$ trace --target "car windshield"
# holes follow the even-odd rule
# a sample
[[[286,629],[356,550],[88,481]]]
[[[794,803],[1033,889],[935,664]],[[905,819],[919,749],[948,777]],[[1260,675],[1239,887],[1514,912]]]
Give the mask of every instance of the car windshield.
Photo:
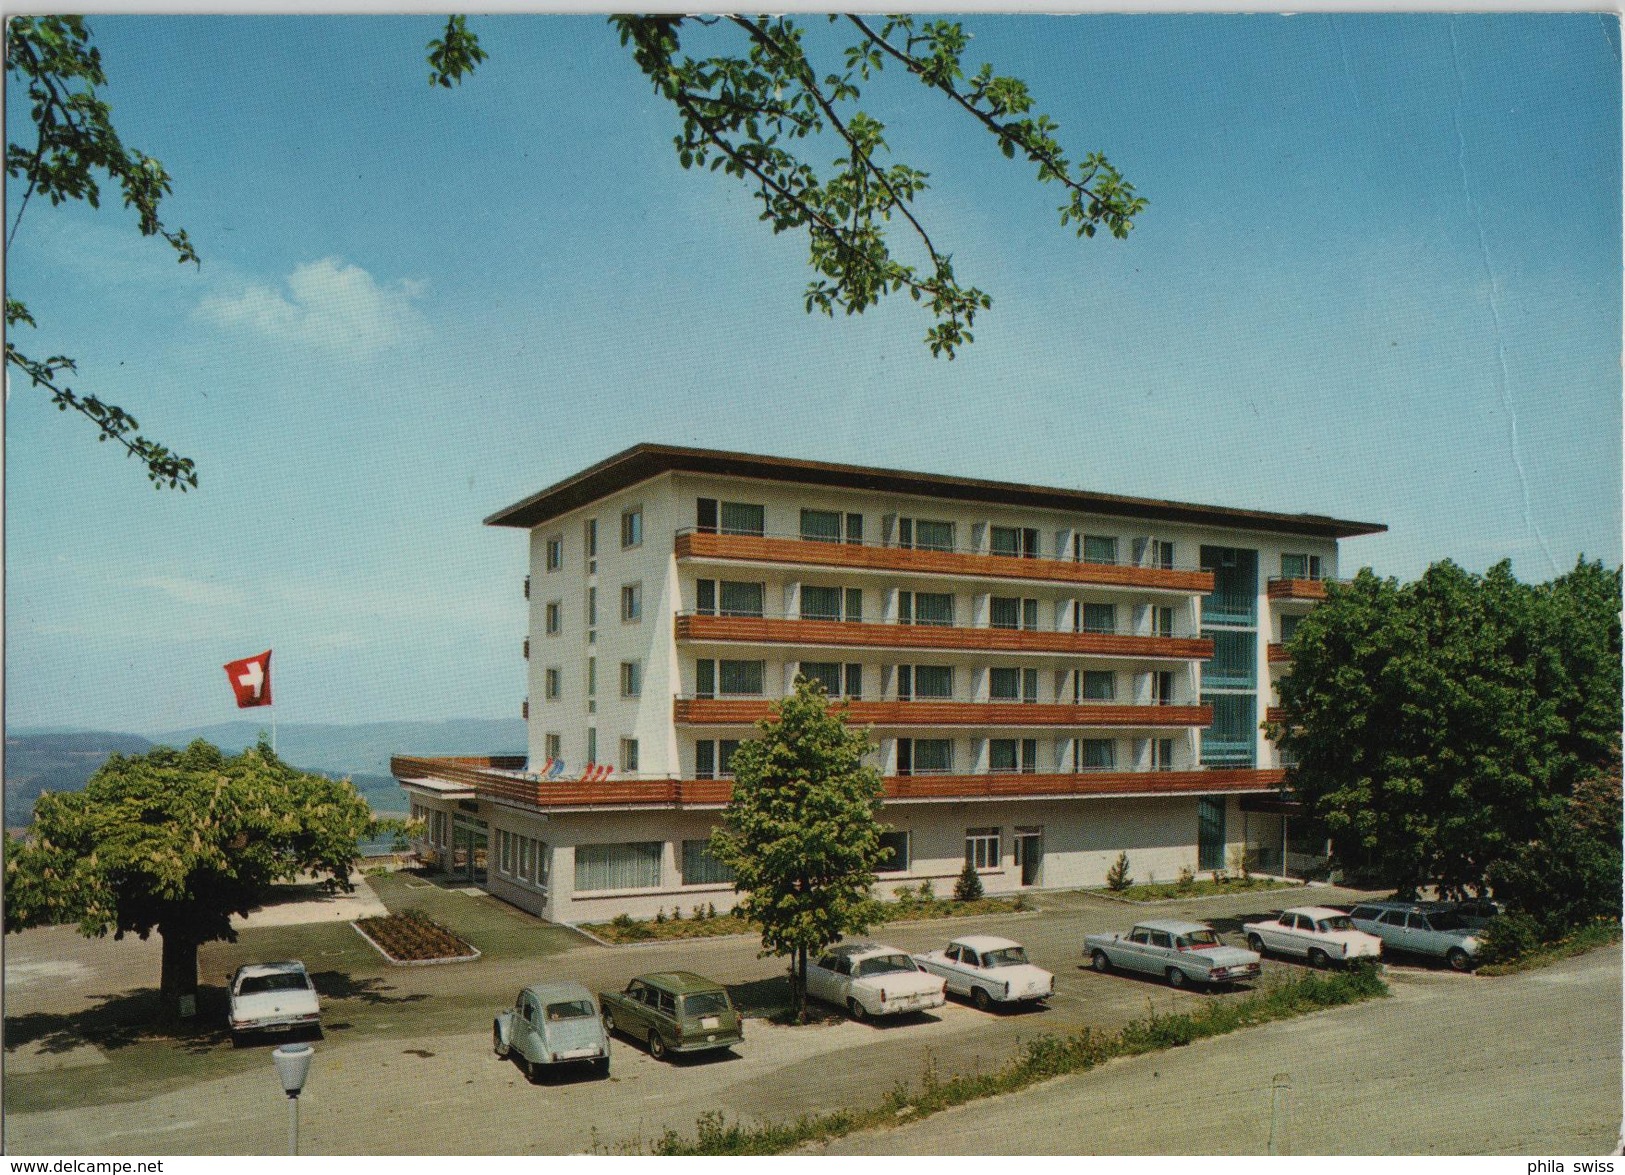
[[[1428,914],[1425,920],[1434,931],[1449,931],[1467,929],[1466,925],[1458,914],[1452,911]]]
[[[1012,946],[991,951],[984,955],[985,965],[989,967],[1000,967],[1026,964],[1028,961],[1023,947],[1017,946]]]
[[[1179,946],[1183,949],[1199,949],[1218,946],[1222,945],[1216,933],[1209,929],[1194,931],[1179,937]]]
[[[305,974],[296,972],[287,972],[274,974],[244,977],[238,988],[238,995],[248,995],[279,991],[292,991],[305,990],[308,986]]]
[[[729,1011],[728,998],[723,991],[688,993],[683,998],[683,1009],[686,1016],[716,1015]]]
[[[596,1017],[596,1012],[590,999],[578,999],[547,1004],[545,1017],[550,1021],[555,1021]]]
[[[915,971],[916,967],[910,957],[902,954],[891,954],[863,960],[858,966],[857,977],[864,977],[894,973]]]
[[[1317,922],[1317,929],[1322,932],[1345,931],[1354,929],[1351,919],[1346,914],[1333,917],[1322,919]]]

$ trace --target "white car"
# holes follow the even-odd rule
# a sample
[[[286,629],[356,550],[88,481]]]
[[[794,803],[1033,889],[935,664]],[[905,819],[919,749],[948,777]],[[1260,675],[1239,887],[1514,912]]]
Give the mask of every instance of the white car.
[[[291,960],[239,966],[230,982],[228,1024],[234,1045],[241,1045],[248,1034],[259,1032],[291,1033],[302,1028],[320,1030],[320,1008],[318,994],[302,962]]]
[[[846,1008],[856,1020],[939,1008],[945,1004],[946,980],[918,969],[911,955],[898,949],[870,942],[845,944],[831,949],[807,966],[807,994],[822,1001]]]
[[[1341,911],[1322,907],[1302,907],[1281,911],[1275,918],[1243,924],[1247,942],[1252,950],[1261,954],[1267,950],[1279,954],[1304,957],[1313,967],[1324,968],[1335,962],[1345,963],[1362,958],[1376,959],[1381,957],[1382,939],[1355,927],[1349,916]]]
[[[970,998],[978,1009],[987,1010],[995,1003],[1018,1003],[1044,1000],[1054,994],[1054,975],[1028,961],[1024,948],[1012,940],[995,936],[975,935],[954,939],[944,949],[913,956],[915,962],[922,970],[944,978],[949,992]]]

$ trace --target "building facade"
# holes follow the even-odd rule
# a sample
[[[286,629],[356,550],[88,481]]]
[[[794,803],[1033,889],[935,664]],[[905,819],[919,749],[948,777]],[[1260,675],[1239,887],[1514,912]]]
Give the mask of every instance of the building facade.
[[[708,836],[729,796],[729,757],[799,674],[820,679],[876,744],[890,834],[880,893],[930,880],[941,892],[970,860],[989,892],[1099,885],[1120,851],[1140,881],[1228,867],[1244,851],[1256,869],[1284,865],[1283,817],[1270,811],[1283,766],[1262,730],[1292,630],[1338,571],[1338,540],[1381,531],[1380,525],[656,445],[636,445],[485,520],[530,531],[527,755],[478,758],[397,756],[392,767],[427,827],[424,848],[475,884],[553,921],[582,922],[734,902],[729,876],[708,853]]]

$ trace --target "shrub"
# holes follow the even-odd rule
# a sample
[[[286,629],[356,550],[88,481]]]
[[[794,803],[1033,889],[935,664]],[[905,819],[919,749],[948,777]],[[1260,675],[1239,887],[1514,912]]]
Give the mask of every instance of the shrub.
[[[935,903],[937,899],[931,881],[927,878],[918,886],[918,901],[923,904],[929,905]]]
[[[1120,851],[1115,862],[1106,874],[1106,882],[1108,889],[1114,892],[1121,892],[1133,885],[1133,878],[1129,872],[1129,859],[1125,851]]]
[[[1480,933],[1480,961],[1484,963],[1508,962],[1541,946],[1545,938],[1540,920],[1526,913],[1506,913],[1491,919]]]
[[[655,921],[658,924],[664,924],[667,920],[663,906],[657,910]]]
[[[714,902],[707,904],[706,913],[707,920],[717,918],[717,910]]]
[[[979,900],[984,896],[983,886],[972,863],[967,860],[954,886],[953,896],[956,901],[967,902]]]
[[[1194,889],[1195,879],[1193,871],[1187,866],[1181,865],[1175,887],[1182,893],[1187,893]]]

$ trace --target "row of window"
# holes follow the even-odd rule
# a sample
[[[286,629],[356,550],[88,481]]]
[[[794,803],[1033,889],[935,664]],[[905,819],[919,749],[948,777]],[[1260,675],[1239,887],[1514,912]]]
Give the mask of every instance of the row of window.
[[[765,697],[767,662],[758,660],[700,658],[695,661],[695,697],[705,699],[720,697]],[[901,664],[889,667],[893,670],[891,693],[898,701],[954,699],[957,667],[951,665]],[[1113,701],[1118,697],[1116,670],[1055,670],[1052,697],[1057,702]],[[800,661],[795,663],[797,674],[822,683],[832,697],[860,698],[864,696],[865,665],[858,663]],[[1040,700],[1038,668],[998,666],[986,669],[988,700],[1036,703]],[[1175,672],[1165,670],[1145,672],[1146,704],[1173,704]],[[870,666],[881,673],[888,667]]]
[[[634,506],[623,511],[620,517],[620,540],[622,549],[629,549],[641,546],[643,539],[643,511],[641,506]],[[550,573],[562,570],[564,565],[564,541],[562,535],[554,535],[545,540],[544,561],[545,570]],[[598,552],[598,519],[586,519],[583,524],[583,547],[589,563],[589,571],[596,571],[595,562]]]
[[[1113,771],[1131,764],[1131,758],[1119,755],[1119,739],[1084,738],[1044,740],[1052,745],[1054,770],[1061,772]],[[955,739],[946,738],[901,738],[896,741],[895,773],[901,776],[951,774],[955,771]],[[1035,738],[996,738],[987,740],[988,770],[994,773],[1036,774],[1039,770],[1039,740]],[[695,742],[695,776],[699,779],[732,778],[732,758],[741,741],[700,739]],[[1128,740],[1146,746],[1146,770],[1172,770],[1174,765],[1175,738]]]
[[[622,661],[619,666],[619,691],[622,698],[636,698],[641,696],[643,670],[642,661]],[[544,668],[544,700],[556,701],[561,697],[562,669],[556,665]],[[586,694],[589,699],[595,698],[597,691],[597,657],[591,657],[587,659]]]
[[[620,619],[623,624],[640,622],[642,617],[642,582],[623,584],[620,590]],[[561,635],[563,625],[562,616],[563,600],[551,600],[544,605],[544,632],[548,637]],[[589,639],[598,622],[597,586],[589,586],[586,590],[583,607],[585,624],[589,634]]]

